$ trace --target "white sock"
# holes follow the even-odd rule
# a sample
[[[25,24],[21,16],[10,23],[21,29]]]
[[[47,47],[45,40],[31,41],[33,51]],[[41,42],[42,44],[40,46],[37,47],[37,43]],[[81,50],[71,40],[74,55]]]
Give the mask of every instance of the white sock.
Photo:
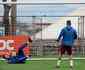
[[[73,60],[70,60],[70,66],[73,66]]]
[[[57,62],[57,66],[60,66],[61,60],[58,60]]]

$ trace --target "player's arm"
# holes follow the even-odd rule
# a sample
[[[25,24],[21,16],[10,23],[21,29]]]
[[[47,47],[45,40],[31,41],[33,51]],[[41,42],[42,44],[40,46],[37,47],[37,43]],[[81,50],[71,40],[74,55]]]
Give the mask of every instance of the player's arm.
[[[79,47],[80,45],[80,39],[77,34],[76,29],[74,32],[74,38],[76,41],[76,47]]]
[[[58,47],[62,44],[59,42],[62,37],[64,33],[64,29],[62,29],[56,41],[56,42],[55,46]]]
[[[27,43],[29,43],[29,47],[33,46],[32,45],[32,39],[30,37]]]
[[[20,47],[19,50],[23,50],[26,46],[27,48],[27,43],[23,43]]]
[[[64,33],[64,29],[62,29],[57,39],[57,42],[59,42]]]
[[[76,30],[74,30],[74,39],[76,39],[77,41],[78,37]]]

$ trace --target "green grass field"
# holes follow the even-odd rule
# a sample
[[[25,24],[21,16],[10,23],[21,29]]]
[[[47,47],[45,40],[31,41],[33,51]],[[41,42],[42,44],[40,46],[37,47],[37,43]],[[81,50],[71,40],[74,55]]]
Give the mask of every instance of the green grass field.
[[[7,64],[6,62],[2,61],[0,61],[0,70],[70,70],[69,63],[69,61],[65,60],[61,63],[61,65],[60,69],[58,69],[56,68],[56,64],[57,60],[29,60],[31,61],[27,61],[26,64]],[[74,60],[75,62],[73,70],[85,70],[85,60]]]

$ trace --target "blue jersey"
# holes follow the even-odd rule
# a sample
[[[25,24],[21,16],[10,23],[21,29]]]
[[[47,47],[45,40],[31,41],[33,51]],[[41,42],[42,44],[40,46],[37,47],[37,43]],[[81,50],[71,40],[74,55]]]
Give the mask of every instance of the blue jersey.
[[[10,56],[9,58],[3,57],[8,60],[8,63],[14,63],[12,64],[21,63],[25,63],[25,61],[27,58],[24,53],[23,50],[26,46],[27,48],[27,43],[26,43],[22,45],[21,46],[19,49],[17,56]]]
[[[17,57],[16,56],[12,56],[8,58],[4,58],[8,60],[8,63],[11,63],[16,64],[17,61]]]
[[[58,38],[58,40],[62,39],[62,44],[69,46],[73,46],[75,38],[76,40],[77,38],[77,33],[75,29],[71,27],[66,27],[62,29]]]
[[[4,58],[8,61],[8,63],[14,64],[19,63],[25,63],[25,60],[28,58],[24,56],[24,57],[12,56],[8,58]]]

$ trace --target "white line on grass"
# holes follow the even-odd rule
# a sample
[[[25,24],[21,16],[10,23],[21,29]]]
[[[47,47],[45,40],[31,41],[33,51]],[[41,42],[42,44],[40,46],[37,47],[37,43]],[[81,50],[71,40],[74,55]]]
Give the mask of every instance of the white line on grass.
[[[29,58],[26,60],[57,60],[59,58],[33,58],[29,59]],[[85,60],[85,57],[74,57],[76,58],[72,58],[75,60]],[[70,58],[62,58],[62,60],[68,60]],[[4,60],[6,59],[0,58],[0,60]]]
[[[29,60],[57,60],[59,58],[33,58],[31,59],[26,59]],[[75,60],[85,60],[85,57],[79,58],[81,57],[72,58]],[[62,58],[62,60],[68,60],[70,58]]]

